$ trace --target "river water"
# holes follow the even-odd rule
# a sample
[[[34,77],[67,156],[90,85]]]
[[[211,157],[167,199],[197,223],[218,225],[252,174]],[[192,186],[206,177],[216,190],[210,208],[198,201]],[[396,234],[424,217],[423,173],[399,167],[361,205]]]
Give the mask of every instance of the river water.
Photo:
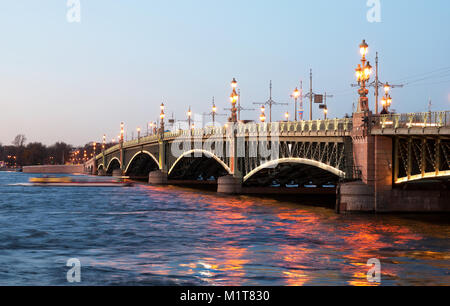
[[[77,258],[81,263],[81,285],[371,285],[367,280],[367,261],[373,257],[381,261],[381,285],[450,285],[450,223],[447,216],[405,215],[335,215],[332,209],[301,205],[301,199],[295,203],[267,198],[222,196],[212,192],[172,187],[153,187],[142,185],[126,188],[67,188],[11,186],[11,184],[26,183],[30,176],[23,173],[0,173],[0,285],[67,285],[67,260]]]

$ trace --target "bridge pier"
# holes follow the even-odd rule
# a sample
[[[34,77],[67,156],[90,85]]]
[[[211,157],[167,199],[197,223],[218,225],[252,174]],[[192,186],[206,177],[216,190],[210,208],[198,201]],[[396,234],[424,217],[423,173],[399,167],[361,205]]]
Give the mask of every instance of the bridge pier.
[[[115,177],[121,177],[123,176],[122,171],[122,169],[116,169],[112,171],[112,176]]]
[[[154,171],[150,172],[149,176],[149,180],[148,183],[152,185],[167,185],[168,183],[168,174],[159,170],[158,171]]]
[[[219,193],[228,194],[240,194],[242,191],[242,186],[243,182],[242,178],[238,178],[231,175],[226,175],[228,176],[220,177],[218,180],[218,188],[217,192]]]
[[[398,161],[394,162],[393,156],[398,154],[397,149],[394,145],[395,138],[381,135],[372,135],[370,125],[362,126],[364,116],[370,124],[375,116],[370,113],[355,113],[353,119],[353,130],[352,134],[353,146],[353,154],[354,164],[361,174],[360,181],[343,183],[340,187],[337,211],[342,212],[446,212],[450,211],[450,205],[447,204],[450,193],[448,190],[405,190],[401,187],[395,188],[395,178],[398,174]]]
[[[97,173],[98,176],[106,176],[106,173],[104,169],[102,168],[98,170]]]

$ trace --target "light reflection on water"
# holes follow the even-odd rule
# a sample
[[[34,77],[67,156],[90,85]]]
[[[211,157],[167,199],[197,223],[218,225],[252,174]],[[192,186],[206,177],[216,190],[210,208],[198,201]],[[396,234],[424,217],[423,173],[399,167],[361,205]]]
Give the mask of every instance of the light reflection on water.
[[[152,187],[143,185],[130,188],[48,188],[9,186],[7,184],[27,182],[29,175],[0,172],[0,284],[41,285],[65,285],[66,260],[75,256],[82,262],[82,285],[126,285],[131,284],[160,285],[368,285],[366,278],[368,258],[379,258],[382,263],[382,285],[449,285],[450,250],[449,237],[450,229],[448,220],[438,216],[337,215],[330,209],[306,206],[267,198],[221,196],[211,192],[204,192],[174,187]]]

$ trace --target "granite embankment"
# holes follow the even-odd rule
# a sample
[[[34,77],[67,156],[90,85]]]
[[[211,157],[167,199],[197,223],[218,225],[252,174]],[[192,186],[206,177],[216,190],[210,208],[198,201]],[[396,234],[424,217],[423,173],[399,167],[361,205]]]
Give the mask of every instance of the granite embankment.
[[[65,174],[84,173],[84,166],[82,165],[41,165],[39,166],[24,166],[23,168],[23,172],[26,173],[35,173],[56,174]]]

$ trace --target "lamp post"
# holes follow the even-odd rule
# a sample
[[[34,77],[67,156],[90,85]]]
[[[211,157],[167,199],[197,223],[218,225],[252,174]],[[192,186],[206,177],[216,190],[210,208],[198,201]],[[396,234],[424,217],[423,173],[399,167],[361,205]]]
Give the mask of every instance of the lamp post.
[[[187,113],[188,119],[188,125],[190,129],[191,126],[191,120],[192,114],[191,107],[189,107],[189,109]]]
[[[139,126],[137,129],[137,137],[139,141],[140,138],[141,129]]]
[[[263,106],[262,105],[261,110],[260,120],[263,124],[266,120],[265,109],[265,106]]]
[[[295,88],[295,89],[292,95],[290,95],[294,98],[295,104],[295,115],[294,117],[296,122],[297,120],[297,115],[298,117],[297,112],[298,114],[297,108],[297,104],[298,98],[299,98],[301,94],[299,90],[297,89],[299,88]]]
[[[161,111],[160,116],[160,132],[162,136],[164,133],[165,128],[164,127],[164,121],[165,115],[164,111],[165,107],[163,102],[160,107]]]
[[[289,112],[286,112],[285,114],[285,118],[287,122],[289,122],[289,118],[290,116]]]
[[[106,147],[106,134],[103,135],[102,144],[102,151],[104,151]]]
[[[217,108],[215,104],[214,100],[213,98],[212,110],[212,114],[211,112],[213,123],[213,127],[215,127],[215,117],[217,112]]]
[[[328,110],[326,106],[323,111],[324,113],[324,120],[328,120],[327,119]]]
[[[120,125],[121,129],[120,130],[119,141],[122,142],[124,141],[124,124],[125,123],[121,122],[121,127]]]
[[[235,78],[234,77],[231,83],[232,90],[232,94],[230,96],[230,101],[232,105],[231,110],[231,115],[229,119],[229,123],[230,122],[236,123],[238,121],[237,118],[237,111],[236,104],[238,100],[239,97],[236,91],[237,86],[237,82]]]
[[[366,56],[368,52],[368,46],[364,39],[360,46],[361,62],[356,69],[356,78],[360,87],[358,91],[359,97],[358,111],[365,112],[369,111],[368,102],[368,98],[367,96],[369,91],[366,86],[366,84],[369,80],[372,72],[372,67],[368,61],[366,60]]]
[[[392,87],[388,84],[390,83],[386,83],[384,87],[385,92],[385,96],[382,98],[381,102],[383,109],[381,113],[382,114],[389,114],[389,107],[390,107],[392,103],[392,99],[389,93],[391,88]]]

